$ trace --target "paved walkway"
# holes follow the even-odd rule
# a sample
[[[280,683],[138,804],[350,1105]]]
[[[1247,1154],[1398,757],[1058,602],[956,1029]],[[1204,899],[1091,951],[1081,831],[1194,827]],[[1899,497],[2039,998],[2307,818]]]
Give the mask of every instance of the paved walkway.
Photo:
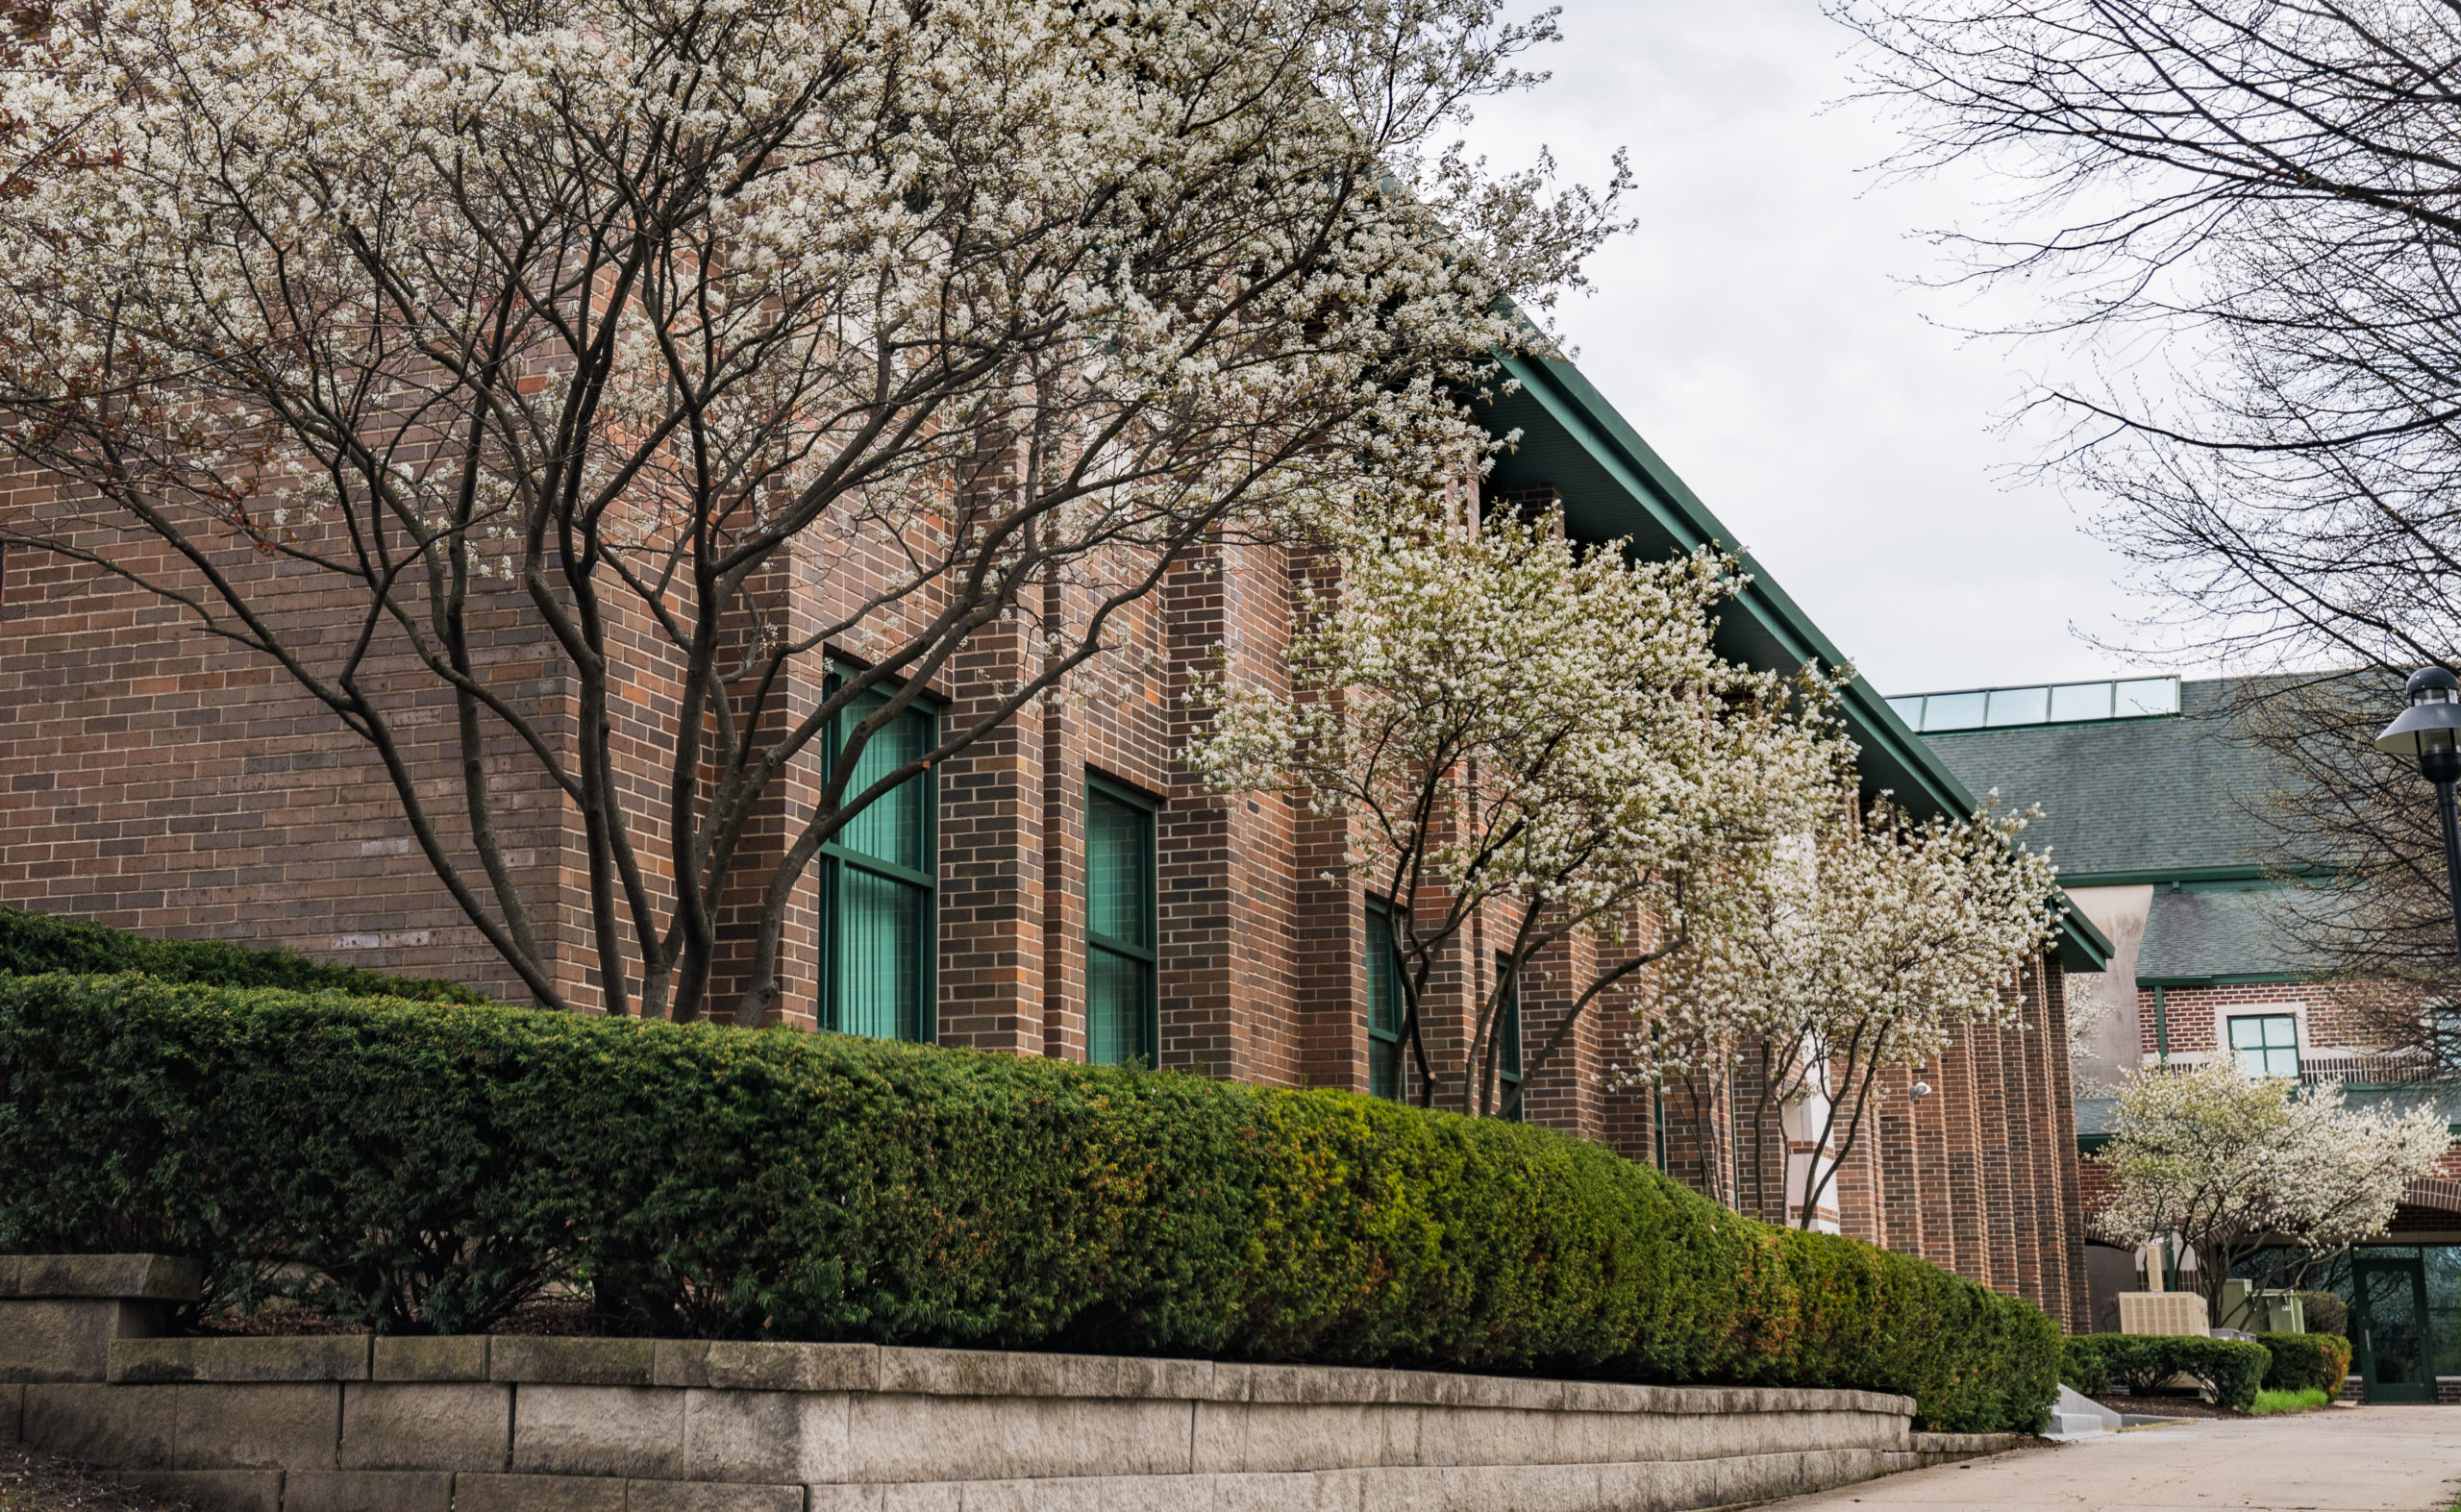
[[[2208,1421],[2141,1429],[2070,1444],[2024,1449],[1984,1460],[1908,1473],[1768,1505],[1771,1512],[1885,1512],[1889,1509],[1990,1509],[1994,1512],[2213,1512],[2217,1509],[2261,1509],[2265,1512],[2447,1512],[2461,1500],[2461,1406],[2375,1406],[2248,1421]]]

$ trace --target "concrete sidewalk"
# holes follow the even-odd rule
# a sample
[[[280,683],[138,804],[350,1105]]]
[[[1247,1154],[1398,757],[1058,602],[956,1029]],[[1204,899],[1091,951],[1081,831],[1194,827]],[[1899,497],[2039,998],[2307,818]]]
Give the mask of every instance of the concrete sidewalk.
[[[2215,1509],[2261,1509],[2265,1512],[2449,1512],[2461,1498],[2461,1406],[2374,1406],[2251,1421],[2207,1421],[2134,1430],[2071,1444],[2024,1449],[1983,1460],[1905,1473],[1828,1492],[1767,1504],[1772,1512],[1885,1512],[1889,1509],[1990,1509],[1994,1512],[2211,1512]]]

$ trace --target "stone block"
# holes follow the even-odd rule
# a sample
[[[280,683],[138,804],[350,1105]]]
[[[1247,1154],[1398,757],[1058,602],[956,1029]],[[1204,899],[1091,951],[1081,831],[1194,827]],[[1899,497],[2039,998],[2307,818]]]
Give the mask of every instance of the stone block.
[[[853,1396],[846,1480],[886,1482],[989,1479],[1104,1475],[1186,1474],[1191,1466],[1191,1405],[1185,1402],[889,1394]]]
[[[606,1386],[651,1386],[655,1380],[655,1351],[652,1340],[532,1336],[494,1336],[489,1341],[489,1379],[501,1381]]]
[[[1064,1356],[1009,1351],[883,1348],[880,1351],[879,1390],[883,1393],[967,1396],[1058,1396],[1063,1391],[1065,1369]]]
[[[801,1484],[764,1484],[686,1480],[632,1479],[627,1482],[626,1512],[802,1512],[806,1494]]]
[[[1103,1512],[1103,1477],[1065,1477],[1057,1478],[970,1481],[962,1484],[960,1496],[963,1512]],[[1185,1492],[1197,1489],[1185,1483],[1201,1477],[1156,1477],[1183,1483],[1176,1489]],[[1145,1503],[1154,1506],[1182,1505],[1186,1502],[1165,1500]]]
[[[344,1469],[503,1472],[510,1464],[514,1386],[485,1382],[377,1382],[344,1388],[338,1462]]]
[[[201,1271],[194,1260],[144,1254],[112,1254],[108,1255],[31,1255],[19,1257],[8,1295],[23,1298],[51,1299],[94,1299],[185,1302],[197,1300]]]
[[[201,1512],[281,1512],[283,1475],[276,1471],[181,1470],[177,1471],[113,1472],[110,1477],[137,1491],[149,1493],[162,1500],[186,1501]]]
[[[694,1367],[703,1378],[678,1381],[667,1378],[668,1372],[683,1374],[681,1366],[661,1365],[659,1383],[774,1391],[859,1391],[879,1388],[882,1349],[872,1345],[722,1341],[708,1343]]]
[[[0,1255],[0,1298],[13,1298],[20,1295],[21,1257],[13,1254]]]
[[[106,1378],[115,1382],[295,1382],[364,1380],[368,1375],[370,1337],[360,1335],[287,1337],[164,1338],[115,1339],[109,1344]]]
[[[164,1303],[97,1299],[0,1299],[0,1381],[26,1382],[99,1381],[106,1378],[112,1341],[159,1332]]]
[[[1222,1400],[1215,1378],[1216,1367],[1210,1360],[1153,1359],[1120,1356],[1062,1356],[1062,1379],[1068,1396],[1156,1400]]]
[[[1198,1474],[1280,1473],[1365,1467],[1387,1463],[1395,1416],[1408,1423],[1419,1409],[1346,1403],[1302,1406],[1275,1403],[1229,1403],[1194,1402],[1191,1469]],[[1413,1442],[1416,1432],[1405,1430]]]
[[[20,1441],[21,1430],[24,1386],[19,1384],[0,1385],[0,1443],[12,1445]]]
[[[686,1393],[682,1389],[535,1384],[526,1385],[515,1395],[511,1467],[518,1473],[683,1479],[684,1475],[684,1428]]]
[[[882,1512],[887,1488],[877,1484],[858,1485],[832,1483],[807,1486],[807,1512]]]
[[[843,1478],[847,1466],[851,1401],[845,1394],[692,1390],[685,1395],[684,1476],[691,1479],[778,1483],[830,1481]]]
[[[463,1474],[455,1476],[454,1512],[623,1512],[625,1496],[624,1479],[554,1475]]]
[[[176,1416],[174,1467],[181,1469],[335,1469],[341,1388],[338,1384],[210,1384],[171,1386]]]
[[[30,1384],[24,1388],[21,1440],[32,1449],[91,1465],[144,1470],[170,1468],[173,1461],[178,1386],[112,1386],[99,1383]]]
[[[882,1488],[882,1512],[962,1512],[964,1485],[957,1482],[893,1483]]]
[[[283,1512],[453,1512],[453,1475],[443,1472],[296,1471],[286,1477]]]
[[[1094,1483],[1100,1488],[1099,1512],[1131,1512],[1156,1507],[1202,1507],[1206,1512],[1360,1512],[1363,1478],[1380,1473],[1344,1471],[1320,1473],[1255,1474],[1145,1477],[1106,1477]]]
[[[380,1336],[374,1340],[368,1379],[379,1381],[484,1381],[489,1378],[489,1339],[484,1335],[449,1336]]]

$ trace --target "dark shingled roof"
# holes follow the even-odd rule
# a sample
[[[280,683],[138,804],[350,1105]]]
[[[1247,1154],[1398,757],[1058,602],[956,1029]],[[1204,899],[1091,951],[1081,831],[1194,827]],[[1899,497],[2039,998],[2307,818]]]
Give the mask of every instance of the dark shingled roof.
[[[2152,899],[2136,965],[2139,985],[2206,980],[2214,978],[2300,974],[2301,967],[2281,916],[2284,891],[2270,884],[2157,888]]]
[[[1966,787],[1977,794],[1997,789],[2002,808],[2040,805],[2044,817],[2025,833],[2029,847],[2050,846],[2065,885],[2088,885],[2096,878],[2262,866],[2268,859],[2268,834],[2249,811],[2277,786],[2260,751],[2237,739],[2220,710],[2227,704],[2231,680],[2183,682],[2180,715],[2073,725],[2048,725],[1929,734],[1922,737]]]

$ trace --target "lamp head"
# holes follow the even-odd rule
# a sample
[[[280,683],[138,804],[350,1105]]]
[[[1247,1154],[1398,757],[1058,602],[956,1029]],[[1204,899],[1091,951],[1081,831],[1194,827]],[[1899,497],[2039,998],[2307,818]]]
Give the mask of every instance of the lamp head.
[[[2422,774],[2434,782],[2461,781],[2461,679],[2439,665],[2419,670],[2408,681],[2405,691],[2410,706],[2374,742],[2375,749],[2388,754],[2414,756],[2419,762]]]

